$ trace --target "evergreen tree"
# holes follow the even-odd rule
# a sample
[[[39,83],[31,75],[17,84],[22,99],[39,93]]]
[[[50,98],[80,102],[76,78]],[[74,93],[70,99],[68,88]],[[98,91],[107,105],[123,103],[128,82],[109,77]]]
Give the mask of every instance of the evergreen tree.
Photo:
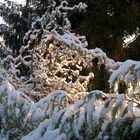
[[[125,55],[124,54],[123,45],[124,36],[133,35],[131,34],[136,34],[137,38],[135,39],[138,40],[140,24],[140,1],[134,0],[87,0],[83,0],[88,6],[87,11],[85,14],[84,18],[80,25],[78,22],[76,27],[76,24],[74,30],[78,32],[78,33],[85,34],[89,43],[89,48],[93,48],[98,47],[102,48],[107,54],[109,56],[117,60],[121,60],[126,58],[121,56]],[[83,16],[82,14],[81,16],[77,16],[77,19],[74,19],[75,21],[78,20],[80,21]],[[77,0],[73,0],[69,2],[73,3],[71,4],[79,2]],[[132,46],[135,47],[134,43]],[[128,55],[130,54],[125,54]]]
[[[6,0],[5,3],[1,3],[0,6],[0,14],[3,18],[7,25],[5,25],[1,24],[0,27],[1,27],[0,30],[1,35],[3,35],[4,36],[5,44],[8,47],[12,50],[13,55],[15,55],[19,54],[20,47],[23,45],[23,41],[22,40],[25,34],[30,28],[31,23],[30,22],[30,18],[28,16],[29,13],[28,10],[23,7],[21,6],[23,5],[19,5],[11,1]],[[4,25],[4,29],[3,27]]]
[[[31,4],[37,1],[29,1],[24,8],[22,15],[16,14],[17,19],[21,19],[23,16],[30,20],[31,24],[28,31],[23,38],[23,44],[20,49],[18,56],[9,55],[0,61],[0,139],[5,140],[16,140],[14,139],[28,140],[100,140],[110,139],[113,140],[140,139],[140,98],[139,94],[140,88],[140,62],[131,60],[128,60],[124,62],[116,62],[108,57],[100,48],[90,49],[87,48],[88,44],[86,40],[85,36],[81,36],[75,33],[71,30],[71,26],[69,18],[73,20],[72,16],[79,12],[84,11],[87,7],[83,2],[73,6],[69,6],[67,1],[60,2],[60,6],[55,0],[50,0],[45,13],[40,18],[37,14]],[[96,89],[104,89],[108,86],[104,79],[107,77],[106,71],[110,73],[109,83],[111,88],[111,95],[98,90]],[[19,31],[13,26],[6,26],[2,25],[1,29],[7,30],[15,33],[14,29],[19,35]],[[11,25],[17,26],[18,21],[14,21]],[[77,14],[76,19],[81,17],[81,14]],[[92,91],[92,86],[97,90]],[[24,29],[19,28],[21,32]],[[88,1],[92,4],[93,1]]]

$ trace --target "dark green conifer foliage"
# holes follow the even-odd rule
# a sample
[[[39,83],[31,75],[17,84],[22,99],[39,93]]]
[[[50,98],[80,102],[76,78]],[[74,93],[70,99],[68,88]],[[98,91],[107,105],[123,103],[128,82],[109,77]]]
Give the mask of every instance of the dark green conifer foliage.
[[[78,28],[78,30],[75,29],[78,33],[85,34],[87,38],[89,44],[89,48],[93,48],[98,47],[102,48],[107,54],[109,56],[117,60],[121,60],[126,58],[121,56],[125,55],[124,54],[123,45],[123,41],[124,35],[126,36],[134,34],[136,34],[138,37],[140,25],[140,1],[136,0],[81,0],[86,3],[87,3],[88,6],[87,11],[81,24],[78,23],[77,26],[73,26]],[[80,1],[75,0],[71,0],[71,4],[79,2]],[[81,18],[82,17],[77,17],[78,22]],[[135,44],[132,44],[131,47],[135,47]],[[137,56],[134,58],[137,59]]]
[[[30,23],[27,11],[27,8],[25,11],[24,8],[22,6],[15,3],[7,0],[5,4],[1,3],[0,4],[0,14],[3,18],[7,25],[0,24],[0,34],[4,36],[5,44],[8,47],[13,50],[12,51],[13,55],[17,55],[19,52],[20,47],[24,44],[23,43],[22,40],[25,34],[30,28]],[[26,15],[25,13],[26,10]]]

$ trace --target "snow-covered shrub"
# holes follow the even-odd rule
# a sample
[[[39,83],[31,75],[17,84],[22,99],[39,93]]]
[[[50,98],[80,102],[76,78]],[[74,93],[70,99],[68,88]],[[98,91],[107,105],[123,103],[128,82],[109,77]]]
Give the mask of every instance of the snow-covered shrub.
[[[57,90],[66,90],[73,100],[76,100],[86,96],[88,91],[87,88],[90,80],[94,78],[94,74],[92,73],[93,65],[92,63],[94,58],[98,58],[100,64],[104,64],[109,71],[111,71],[120,65],[112,60],[110,60],[102,50],[98,48],[90,50],[86,48],[88,44],[87,43],[85,36],[80,36],[75,34],[71,32],[71,25],[69,20],[67,16],[68,13],[75,10],[80,11],[86,9],[86,4],[80,3],[72,7],[69,7],[67,1],[62,1],[60,5],[56,6],[55,0],[52,5],[48,6],[47,12],[40,18],[38,17],[32,24],[31,30],[27,32],[23,40],[25,45],[21,47],[19,56],[15,58],[11,56],[6,57],[2,62],[4,66],[7,70],[9,75],[13,77],[15,85],[32,98],[37,99],[37,100],[51,92]],[[83,73],[84,69],[87,69],[87,74]]]
[[[25,133],[29,132],[29,129],[27,129],[26,124],[26,122],[24,122],[24,118],[27,114],[29,109],[28,103],[29,105],[29,101],[23,98],[20,92],[13,87],[9,82],[10,81],[6,80],[2,82],[0,88],[0,123],[1,128],[0,133],[0,139],[4,138],[5,137],[7,139],[11,139],[20,137],[20,136],[23,132]]]
[[[77,139],[81,140],[81,139],[85,140],[89,139],[116,139],[139,138],[138,132],[140,131],[140,130],[136,122],[140,116],[140,110],[135,107],[135,104],[133,108],[131,101],[130,103],[125,99],[125,95],[112,95],[108,96],[103,93],[99,91],[91,91],[85,98],[81,100],[76,101],[75,103],[65,107],[65,108],[62,107],[61,109],[56,111],[49,119],[49,117],[42,122],[39,126],[26,136],[21,139],[24,140],[39,140],[37,139],[44,140],[67,140],[71,139],[75,140]],[[107,98],[105,101],[101,101],[104,96]],[[61,94],[58,95],[61,96]]]
[[[135,100],[139,101],[140,97],[139,93],[140,89],[140,84],[139,86],[140,80],[140,62],[138,61],[128,60],[124,62],[123,62],[118,69],[114,71],[110,77],[110,84],[114,89],[117,94],[119,90],[119,85],[123,83],[125,83],[121,86],[124,86],[124,93],[128,95],[131,99],[135,99]]]
[[[45,14],[41,18],[38,16],[33,16],[32,21],[31,29],[27,32],[23,39],[23,44],[25,45],[21,47],[19,56],[13,59],[13,56],[9,56],[2,61],[3,65],[7,70],[9,75],[12,75],[12,79],[18,87],[16,88],[21,88],[25,92],[34,98],[40,98],[51,92],[51,91],[60,89],[65,90],[69,93],[73,93],[76,96],[75,99],[78,99],[87,94],[87,86],[89,82],[94,76],[92,73],[93,66],[91,61],[95,58],[99,58],[98,59],[99,64],[104,64],[106,68],[109,72],[113,73],[109,81],[111,86],[117,93],[127,92],[129,96],[135,94],[135,98],[138,98],[139,86],[139,72],[138,68],[134,69],[132,63],[138,63],[134,62],[126,61],[125,63],[115,62],[107,57],[105,53],[100,49],[98,48],[90,50],[86,48],[88,44],[84,36],[80,36],[76,34],[71,32],[71,25],[69,20],[66,16],[71,12],[76,11],[80,12],[84,12],[87,6],[83,2],[70,8],[67,1],[61,1],[59,6],[54,0],[52,0],[47,3],[49,4]],[[0,8],[3,15],[2,9],[6,12],[10,14],[15,13],[21,16],[20,10],[20,6],[15,4],[12,2],[7,1],[5,4],[1,4]],[[85,76],[82,72],[86,68],[88,72]],[[6,29],[10,27],[1,26],[1,31]],[[119,86],[123,87],[125,90],[120,90]],[[127,64],[132,65],[128,66]]]
[[[25,135],[35,128],[39,125],[41,121],[44,121],[44,119],[51,118],[51,116],[67,106],[66,101],[67,103],[68,98],[66,97],[66,93],[63,91],[58,91],[51,93],[46,97],[40,100],[39,102],[35,103],[27,96],[21,91],[20,90],[16,90],[8,80],[4,80],[6,81],[3,81],[0,87],[0,135],[0,139],[5,138],[6,140],[15,139],[21,139],[21,137]]]
[[[80,36],[71,32],[71,25],[67,16],[68,12],[73,10],[82,11],[86,9],[86,5],[82,3],[72,7],[69,7],[67,1],[62,1],[58,7],[55,1],[52,0],[50,6],[48,6],[47,12],[40,18],[37,16],[33,21],[31,29],[26,34],[23,40],[25,45],[21,47],[19,56],[16,57],[9,55],[0,62],[0,66],[5,69],[0,69],[0,81],[1,85],[0,90],[0,114],[1,120],[0,139],[12,140],[10,139],[35,140],[88,140],[95,139],[99,140],[110,139],[117,140],[128,139],[136,139],[140,138],[139,133],[140,130],[139,125],[140,112],[139,107],[139,101],[133,100],[130,95],[138,95],[139,91],[139,63],[134,61],[127,61],[123,63],[114,61],[108,58],[104,52],[101,49],[97,48],[89,50],[86,48],[88,44],[84,36]],[[92,73],[93,66],[92,62],[96,57],[98,60],[98,65],[103,64],[108,71],[112,74],[110,78],[110,84],[113,88],[117,85],[116,93],[118,93],[119,87],[118,89],[119,82],[124,82],[129,87],[127,93],[122,95],[116,94],[107,94],[97,90],[89,92],[87,88],[90,80],[94,78],[94,73]],[[87,73],[84,73],[85,68]]]
[[[33,140],[58,140],[81,139],[85,140],[89,139],[125,139],[129,138],[134,139],[138,139],[140,130],[139,125],[140,111],[138,107],[139,103],[133,101],[123,94],[122,95],[114,94],[106,94],[101,91],[92,91],[85,96],[81,99],[74,102],[67,92],[60,90],[58,90],[49,94],[45,97],[36,102],[31,99],[25,94],[23,93],[21,89],[16,90],[13,85],[15,84],[9,82],[9,78],[5,76],[6,72],[7,71],[1,70],[1,78],[3,79],[0,88],[0,111],[1,123],[0,139],[4,138],[8,140],[12,139]]]

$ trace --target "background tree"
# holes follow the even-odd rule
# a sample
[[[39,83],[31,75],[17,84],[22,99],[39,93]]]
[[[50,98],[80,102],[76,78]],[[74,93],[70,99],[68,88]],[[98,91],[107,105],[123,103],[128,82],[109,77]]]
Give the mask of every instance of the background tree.
[[[0,24],[0,34],[4,36],[3,37],[5,41],[5,45],[11,49],[13,54],[14,55],[15,55],[19,54],[19,50],[22,45],[23,45],[23,41],[22,40],[25,34],[30,28],[31,22],[30,24],[31,17],[29,17],[29,13],[27,7],[26,9],[20,5],[8,0],[4,2],[6,3],[0,3],[0,14],[3,18],[7,25]]]
[[[80,21],[82,22],[80,24],[77,22],[72,22],[74,25],[72,24],[73,29],[79,33],[84,34],[85,34],[89,43],[89,48],[92,48],[99,47],[104,50],[107,54],[107,55],[116,60],[124,60],[127,58],[123,57],[124,53],[123,45],[124,37],[130,35],[135,34],[136,36],[136,40],[139,40],[138,35],[139,37],[140,19],[140,1],[134,0],[93,0],[81,0],[84,2],[88,5],[87,11],[84,16],[84,19],[83,16],[84,15],[80,15],[74,18],[74,21]],[[73,0],[69,2],[72,4],[80,1]],[[131,43],[130,47],[135,47],[136,45]],[[129,54],[124,55],[127,56],[129,57]],[[134,59],[137,59],[136,55]],[[81,21],[82,16],[83,20]],[[77,23],[77,25],[75,25],[75,23]],[[70,19],[73,20],[73,18]]]

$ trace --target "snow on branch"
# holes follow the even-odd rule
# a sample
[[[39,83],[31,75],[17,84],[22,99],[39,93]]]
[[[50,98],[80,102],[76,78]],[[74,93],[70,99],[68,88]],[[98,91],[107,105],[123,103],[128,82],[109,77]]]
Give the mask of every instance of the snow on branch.
[[[123,62],[117,70],[113,72],[111,76],[110,75],[110,79],[109,81],[111,86],[115,88],[116,86],[116,92],[118,92],[119,83],[122,84],[120,83],[125,83],[126,90],[125,92],[129,97],[134,98],[137,100],[139,100],[140,99],[139,94],[140,84],[139,86],[140,79],[139,81],[140,77],[140,62],[138,61],[128,60],[124,62]]]
[[[47,140],[67,139],[68,140],[72,138],[77,139],[86,139],[91,137],[95,139],[104,139],[105,137],[118,139],[119,136],[127,136],[125,132],[128,132],[127,126],[132,128],[131,134],[134,136],[137,136],[137,132],[139,129],[135,123],[139,123],[138,120],[140,116],[140,111],[137,105],[140,105],[126,97],[126,95],[110,94],[106,94],[101,91],[96,90],[90,92],[83,98],[72,103],[68,93],[62,90],[58,90],[51,93],[37,102],[35,102],[29,98],[20,90],[16,90],[12,84],[7,80],[2,81],[0,88],[0,103],[1,107],[0,109],[1,115],[0,113],[2,128],[0,138],[5,138],[9,139],[12,135],[14,138],[18,137],[23,140],[34,139],[34,140],[43,139],[47,138]],[[123,125],[127,125],[126,126],[123,131],[120,131]],[[1,70],[1,74],[5,71]],[[111,127],[111,133],[109,133]],[[130,121],[133,123],[128,123]]]
[[[86,5],[82,3],[73,7],[69,7],[66,1],[61,2],[61,3],[58,7],[53,0],[53,5],[48,6],[47,11],[41,18],[37,17],[36,21],[33,21],[31,28],[25,35],[23,41],[25,45],[21,47],[19,56],[14,58],[11,54],[1,61],[0,78],[0,114],[2,129],[0,132],[0,139],[6,138],[10,140],[11,137],[23,140],[65,140],[76,139],[80,140],[89,139],[119,139],[122,137],[128,138],[129,127],[131,131],[131,136],[137,138],[139,130],[136,124],[140,124],[139,117],[140,119],[139,101],[135,100],[124,94],[106,94],[101,91],[95,90],[89,92],[88,86],[94,77],[93,68],[93,59],[98,58],[98,64],[103,64],[112,74],[110,78],[111,87],[120,82],[124,81],[128,86],[133,87],[128,93],[134,92],[137,98],[139,87],[139,62],[129,60],[123,63],[121,62],[116,62],[106,56],[106,55],[101,49],[97,48],[89,50],[86,48],[88,44],[84,36],[80,36],[71,32],[71,27],[69,19],[67,17],[67,12],[79,9],[79,11],[86,9]]]

